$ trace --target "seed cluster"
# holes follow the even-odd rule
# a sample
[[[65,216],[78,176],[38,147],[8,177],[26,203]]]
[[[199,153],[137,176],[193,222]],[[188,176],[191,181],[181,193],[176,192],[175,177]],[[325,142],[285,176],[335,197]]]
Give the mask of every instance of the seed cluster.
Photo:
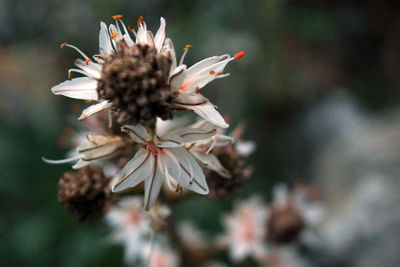
[[[115,199],[116,195],[111,195],[111,191],[108,186],[109,180],[105,178],[102,168],[96,167],[87,167],[80,168],[77,172],[70,171],[65,173],[63,177],[59,181],[58,201],[64,205],[64,207],[72,212],[78,221],[91,221],[100,219],[111,206]]]
[[[213,198],[221,198],[225,197],[229,193],[237,192],[241,188],[242,184],[249,180],[252,173],[252,169],[246,165],[245,157],[241,154],[235,149],[234,145],[230,145],[228,146],[215,148],[211,151],[218,159],[222,165],[228,170],[231,175],[231,178],[226,178],[222,177],[217,173],[208,169],[204,168],[203,169],[210,191],[209,196]]]
[[[165,55],[158,54],[155,48],[144,44],[137,44],[130,48],[124,41],[120,41],[117,46],[118,52],[106,58],[103,67],[101,78],[98,84],[98,94],[101,99],[112,101],[113,105],[112,110],[115,115],[119,124],[147,124],[153,121],[157,117],[164,119],[172,119],[172,112],[171,103],[177,93],[172,92],[168,84],[169,73],[172,61],[171,58]]]

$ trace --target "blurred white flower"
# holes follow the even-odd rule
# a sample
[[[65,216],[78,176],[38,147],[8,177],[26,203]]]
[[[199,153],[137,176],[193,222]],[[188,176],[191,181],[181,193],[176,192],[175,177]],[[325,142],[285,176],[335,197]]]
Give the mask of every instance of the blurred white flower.
[[[203,233],[190,222],[186,221],[180,223],[177,228],[179,237],[185,247],[189,249],[201,249],[206,247],[206,242]]]
[[[157,242],[152,249],[151,256],[148,266],[151,267],[175,267],[179,266],[179,258],[175,251],[170,248],[165,242]]]
[[[125,251],[125,258],[126,262],[131,263],[138,260],[145,260],[148,255],[147,246],[150,246],[151,241],[150,237],[152,229],[151,226],[151,221],[148,213],[143,211],[141,197],[128,197],[123,199],[107,213],[105,219],[107,224],[111,226],[113,230],[112,239],[113,242],[123,244]]]
[[[258,197],[253,197],[253,198],[240,202],[236,205],[233,213],[224,217],[223,220],[223,224],[225,228],[225,232],[220,241],[220,245],[228,247],[229,251],[229,254],[233,261],[239,261],[243,260],[247,257],[252,257],[256,259],[264,257],[267,252],[267,248],[265,243],[267,211],[267,208]]]

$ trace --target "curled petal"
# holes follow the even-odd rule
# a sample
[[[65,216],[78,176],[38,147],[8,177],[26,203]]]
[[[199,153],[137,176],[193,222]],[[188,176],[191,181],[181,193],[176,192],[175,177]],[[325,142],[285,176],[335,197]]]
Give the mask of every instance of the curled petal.
[[[166,134],[160,137],[156,136],[154,136],[154,142],[158,147],[165,148],[179,147],[184,145],[184,140],[179,136],[175,134]]]
[[[150,177],[151,174],[154,167],[154,159],[149,152],[142,148],[141,148],[130,161],[126,164],[121,173],[117,182],[113,185],[112,192],[118,192],[130,188],[134,187],[146,179]]]
[[[86,118],[91,115],[104,109],[108,108],[112,106],[112,103],[111,103],[107,101],[103,101],[99,103],[98,104],[92,105],[85,109],[84,109],[82,113],[78,119],[81,120]]]
[[[184,128],[174,132],[178,135],[183,139],[185,143],[187,143],[201,140],[208,139],[215,135],[217,131],[214,129],[208,130],[196,128]]]
[[[52,87],[51,91],[56,95],[63,95],[71,98],[87,100],[98,100],[97,85],[97,80],[87,77],[80,77],[65,81],[56,86]]]
[[[162,16],[160,19],[160,26],[154,38],[154,43],[158,53],[160,53],[161,50],[163,46],[166,36],[166,22],[164,18]]]
[[[114,51],[114,49],[112,47],[110,38],[106,24],[103,22],[100,23],[99,42],[99,50],[102,56],[103,55],[108,55],[113,53]]]
[[[81,154],[82,160],[89,161],[95,160],[108,157],[115,153],[119,149],[124,146],[124,142],[123,142],[121,137],[117,136],[90,135],[89,134],[87,142],[78,147],[77,151]]]
[[[139,143],[145,143],[151,140],[152,138],[152,136],[150,135],[145,127],[139,124],[135,125],[137,126],[126,125],[121,127],[121,131],[128,133],[133,140]]]

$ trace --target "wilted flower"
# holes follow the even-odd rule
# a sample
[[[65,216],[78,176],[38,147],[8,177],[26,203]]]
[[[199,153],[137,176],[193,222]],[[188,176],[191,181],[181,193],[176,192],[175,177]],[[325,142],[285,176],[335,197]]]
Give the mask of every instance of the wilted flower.
[[[66,172],[59,181],[58,199],[64,206],[66,208],[72,212],[78,221],[93,220],[100,219],[116,200],[115,195],[111,195],[111,191],[109,185],[109,180],[105,177],[102,169],[98,167],[91,167],[87,166],[82,168],[77,172]]]
[[[228,76],[222,71],[229,61],[243,57],[244,53],[240,52],[233,57],[228,55],[216,56],[205,59],[188,68],[183,63],[184,56],[190,46],[187,46],[178,66],[172,41],[166,37],[166,21],[161,17],[161,26],[154,37],[140,17],[138,21],[138,31],[134,33],[137,39],[133,41],[128,30],[121,19],[121,15],[112,16],[116,21],[115,25],[111,24],[108,29],[105,23],[100,23],[99,46],[100,54],[92,56],[98,63],[92,62],[90,58],[75,46],[63,42],[62,47],[68,46],[75,49],[84,57],[85,61],[78,59],[75,63],[79,69],[70,69],[68,73],[77,72],[86,76],[66,81],[52,88],[53,93],[79,99],[99,101],[99,103],[91,106],[83,111],[80,120],[103,109],[112,107],[119,123],[124,124],[133,124],[140,123],[145,124],[158,117],[165,119],[171,119],[173,106],[193,111],[205,119],[216,125],[224,128],[228,126],[224,120],[207,98],[199,94],[199,90],[214,79]]]
[[[224,217],[223,222],[226,231],[220,240],[222,245],[228,247],[230,256],[234,261],[239,261],[243,260],[247,257],[252,257],[256,259],[264,256],[267,250],[265,243],[265,236],[266,232],[265,225],[267,217],[267,209],[263,204],[260,199],[254,197],[248,200],[240,202],[236,205],[233,213]]]
[[[118,181],[113,187],[113,192],[117,192],[129,188],[134,187],[143,181],[145,182],[145,210],[149,209],[154,203],[165,179],[171,190],[179,190],[180,186],[200,194],[206,194],[209,192],[205,177],[201,168],[189,152],[185,149],[184,144],[190,142],[205,139],[215,134],[215,130],[207,131],[202,129],[190,128],[183,128],[173,133],[169,133],[159,136],[156,129],[156,133],[152,136],[145,127],[140,124],[135,126],[123,126],[122,131],[126,132],[135,141],[143,146],[126,165],[121,172],[121,176]]]

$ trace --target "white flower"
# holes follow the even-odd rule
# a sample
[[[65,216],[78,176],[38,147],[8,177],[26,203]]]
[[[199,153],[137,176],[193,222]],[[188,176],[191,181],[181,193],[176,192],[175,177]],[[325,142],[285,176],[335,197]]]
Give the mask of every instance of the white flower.
[[[143,146],[126,165],[121,172],[121,176],[118,181],[113,187],[113,192],[118,192],[128,188],[134,187],[143,181],[145,184],[145,209],[148,210],[154,203],[165,179],[171,190],[179,190],[180,186],[200,194],[208,194],[209,190],[203,173],[201,168],[189,152],[185,149],[184,144],[190,142],[205,139],[215,135],[215,130],[207,131],[202,129],[188,128],[184,128],[179,131],[158,135],[157,130],[153,137],[144,126],[138,124],[135,126],[124,126],[120,129],[128,134],[132,139]]]
[[[266,233],[267,208],[263,204],[260,199],[254,197],[246,201],[241,202],[236,205],[234,213],[224,217],[223,219],[223,223],[226,229],[225,233],[220,240],[222,246],[228,246],[230,257],[235,261],[240,261],[250,256],[256,259],[264,257],[267,250],[266,246],[264,242]]]
[[[98,81],[101,77],[102,66],[105,57],[111,54],[117,53],[117,41],[124,40],[127,45],[132,46],[138,43],[145,43],[154,46],[159,53],[165,41],[166,27],[166,23],[164,18],[160,19],[161,23],[160,27],[153,39],[151,32],[147,32],[147,25],[139,19],[138,23],[139,27],[136,36],[136,43],[132,40],[126,27],[121,19],[121,15],[112,16],[116,21],[115,25],[111,23],[108,29],[104,22],[100,22],[99,45],[100,54],[92,56],[98,63],[93,62],[88,56],[75,46],[65,43],[61,44],[61,48],[68,47],[75,49],[84,59],[77,59],[74,64],[80,69],[69,69],[69,77],[73,71],[85,75],[86,77],[73,78],[63,82],[55,86],[50,90],[57,95],[63,95],[72,98],[90,101],[98,101],[99,103],[86,108],[78,119],[83,119],[101,110],[111,107],[112,103],[99,99],[97,91]]]
[[[77,149],[77,155],[63,160],[50,160],[43,158],[44,161],[51,164],[61,164],[70,162],[77,161],[72,167],[74,169],[78,169],[85,166],[97,161],[109,158],[115,155],[119,150],[125,146],[125,144],[120,136],[89,135]]]
[[[239,52],[232,57],[226,54],[225,55],[209,57],[199,62],[188,68],[183,63],[184,57],[190,46],[186,46],[185,51],[178,65],[176,60],[175,51],[171,39],[166,38],[166,22],[164,18],[160,18],[160,27],[154,37],[140,17],[138,21],[138,29],[136,33],[136,41],[132,40],[126,27],[121,19],[121,15],[112,16],[116,21],[115,25],[111,23],[108,29],[104,22],[100,22],[99,45],[100,54],[92,56],[98,63],[93,62],[89,57],[76,47],[67,43],[63,43],[61,47],[68,46],[78,51],[85,60],[78,59],[74,62],[79,69],[69,69],[69,76],[73,71],[87,76],[68,80],[52,88],[52,92],[57,95],[62,95],[73,98],[100,102],[87,108],[82,113],[79,119],[83,119],[101,110],[108,108],[112,106],[111,102],[99,99],[97,91],[98,81],[101,77],[102,65],[106,56],[117,53],[117,43],[122,40],[129,47],[139,43],[143,43],[155,47],[158,53],[164,53],[170,55],[172,59],[171,68],[169,72],[169,84],[172,91],[177,91],[178,95],[173,102],[177,107],[193,111],[206,120],[225,129],[228,125],[212,104],[203,96],[199,93],[200,89],[215,79],[228,76],[223,70],[227,63],[235,59],[238,59],[244,56],[244,52]]]
[[[190,250],[195,250],[202,249],[206,247],[206,242],[204,238],[204,234],[190,222],[186,221],[180,223],[177,228],[179,237],[181,241],[186,248]]]
[[[144,260],[148,255],[147,247],[151,244],[150,235],[152,230],[151,225],[151,221],[148,213],[144,212],[142,208],[142,200],[138,197],[129,197],[123,199],[107,213],[105,219],[108,224],[113,228],[112,241],[116,243],[121,243],[125,249],[125,260],[129,263],[139,260]]]

